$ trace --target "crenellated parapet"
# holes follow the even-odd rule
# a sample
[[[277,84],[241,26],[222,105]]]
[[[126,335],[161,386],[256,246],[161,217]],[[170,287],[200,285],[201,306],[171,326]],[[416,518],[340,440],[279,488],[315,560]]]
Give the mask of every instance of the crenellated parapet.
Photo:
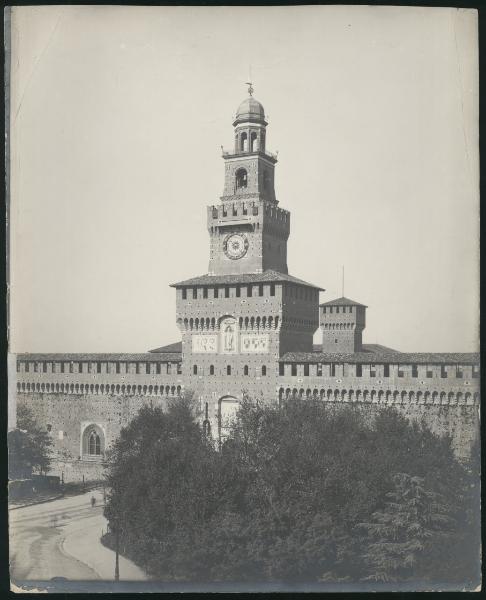
[[[480,381],[479,358],[477,354],[424,353],[420,354],[393,353],[383,356],[363,352],[347,355],[329,355],[314,353],[289,353],[281,358],[279,365],[279,397],[298,396],[317,396],[323,400],[344,401],[361,401],[384,402],[394,404],[406,402],[439,404],[450,403],[470,405],[479,402]]]

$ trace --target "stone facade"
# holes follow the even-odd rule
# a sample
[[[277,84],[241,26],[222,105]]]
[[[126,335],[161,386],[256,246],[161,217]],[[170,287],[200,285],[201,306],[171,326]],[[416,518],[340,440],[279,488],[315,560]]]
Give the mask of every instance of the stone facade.
[[[224,190],[220,205],[207,207],[207,223],[210,241],[209,273],[176,284],[176,319],[182,341],[144,354],[18,354],[15,369],[11,369],[10,382],[17,403],[25,403],[33,409],[40,424],[51,433],[57,457],[52,471],[69,479],[101,477],[103,453],[144,404],[163,406],[190,390],[195,395],[205,427],[217,439],[222,439],[244,393],[274,404],[290,397],[318,397],[332,407],[351,403],[372,417],[378,407],[392,405],[410,419],[422,420],[438,433],[451,435],[457,455],[466,459],[479,434],[479,354],[407,354],[362,343],[366,307],[345,297],[319,305],[319,288],[287,273],[287,241],[290,231],[290,213],[278,206],[274,186],[276,157],[266,150],[266,124],[263,106],[250,96],[240,106],[234,121],[235,151],[223,153],[225,168]],[[312,338],[320,323],[323,343],[315,349]]]

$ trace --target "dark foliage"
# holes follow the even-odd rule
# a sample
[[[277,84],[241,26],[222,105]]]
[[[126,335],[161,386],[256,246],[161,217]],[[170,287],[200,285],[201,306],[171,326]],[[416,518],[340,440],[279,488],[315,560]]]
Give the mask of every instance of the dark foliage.
[[[382,409],[373,420],[355,406],[334,407],[316,400],[293,400],[279,408],[265,407],[247,399],[243,403],[231,434],[218,452],[194,421],[194,409],[190,401],[172,405],[167,412],[145,408],[122,433],[109,458],[109,484],[111,491],[106,511],[112,529],[120,528],[121,550],[159,580],[184,581],[392,581],[457,582],[462,588],[475,585],[480,544],[474,523],[477,475],[455,461],[449,439],[436,437],[423,425],[410,423],[392,409]]]
[[[52,441],[46,431],[40,428],[29,408],[19,403],[17,410],[17,428],[8,433],[8,460],[9,478],[12,479],[30,477],[33,471],[46,472],[49,468],[51,460],[51,451]]]

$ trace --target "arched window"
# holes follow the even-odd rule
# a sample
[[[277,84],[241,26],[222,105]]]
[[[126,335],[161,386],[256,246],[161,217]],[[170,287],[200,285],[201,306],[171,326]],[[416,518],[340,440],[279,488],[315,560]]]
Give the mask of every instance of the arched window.
[[[99,426],[93,424],[84,429],[82,437],[82,454],[89,457],[102,457],[104,450],[104,434]]]
[[[227,375],[231,375],[231,366],[229,365],[228,364],[226,369]]]
[[[267,372],[266,366],[264,366],[266,365],[262,366],[261,371],[262,376],[266,376]]]
[[[198,371],[197,369],[197,365],[194,365],[193,368],[193,374],[196,375],[197,375]]]
[[[248,147],[248,137],[246,132],[242,132],[240,138],[240,150],[243,151],[247,151]]]
[[[246,188],[247,186],[247,171],[242,168],[237,170],[236,175],[236,188],[239,189]]]
[[[252,132],[251,135],[251,152],[255,152],[258,151],[258,137],[256,132]]]
[[[247,376],[248,376],[249,372],[249,368],[248,365],[245,365],[244,368],[244,375]]]
[[[100,455],[101,453],[101,443],[99,435],[94,431],[92,431],[89,436],[88,450],[88,454],[93,455]]]
[[[210,375],[214,375],[214,365],[210,365]]]

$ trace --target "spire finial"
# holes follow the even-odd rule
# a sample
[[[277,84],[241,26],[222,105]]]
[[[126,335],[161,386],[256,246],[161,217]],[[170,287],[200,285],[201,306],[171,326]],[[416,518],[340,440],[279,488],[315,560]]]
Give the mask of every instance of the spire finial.
[[[344,264],[342,267],[342,297],[344,297]]]
[[[251,97],[252,95],[254,90],[252,86],[252,80],[251,67],[251,63],[249,66],[249,75],[248,80],[246,83],[246,85],[250,86],[248,88],[248,92]]]

